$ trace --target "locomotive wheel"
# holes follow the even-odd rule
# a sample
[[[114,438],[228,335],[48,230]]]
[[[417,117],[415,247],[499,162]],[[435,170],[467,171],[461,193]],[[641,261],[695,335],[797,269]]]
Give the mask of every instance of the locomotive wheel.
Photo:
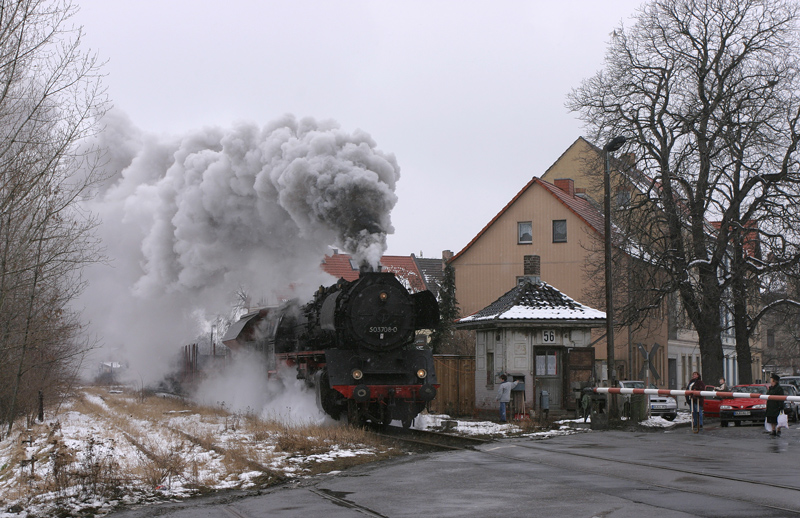
[[[404,429],[408,429],[410,428],[413,421],[413,418],[403,418],[401,422]]]

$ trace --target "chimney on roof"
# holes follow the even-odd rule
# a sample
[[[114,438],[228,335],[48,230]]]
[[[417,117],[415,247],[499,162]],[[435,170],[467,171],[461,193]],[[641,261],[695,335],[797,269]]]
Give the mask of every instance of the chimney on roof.
[[[536,255],[526,255],[524,258],[523,271],[525,280],[533,284],[538,284],[542,281],[540,277],[541,265],[540,256]]]
[[[442,250],[442,258],[444,262],[447,262],[451,260],[453,256],[454,255],[452,251],[448,250],[444,250],[443,252]]]
[[[557,179],[554,181],[554,185],[563,191],[567,193],[570,197],[574,197],[575,193],[574,180],[567,178],[565,179]]]

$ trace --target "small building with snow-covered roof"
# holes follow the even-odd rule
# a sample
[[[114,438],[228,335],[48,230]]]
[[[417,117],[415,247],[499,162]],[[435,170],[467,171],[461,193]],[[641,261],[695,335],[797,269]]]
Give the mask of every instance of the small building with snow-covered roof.
[[[511,407],[513,414],[525,414],[531,411],[541,411],[545,394],[549,411],[575,410],[580,388],[592,383],[594,355],[590,330],[605,327],[606,314],[576,301],[539,279],[539,256],[525,256],[525,274],[513,288],[489,305],[473,314],[458,320],[454,327],[474,331],[476,336],[475,402],[477,411],[486,411],[498,408],[499,404],[495,399],[499,376],[505,373],[511,381],[521,382],[513,392]]]

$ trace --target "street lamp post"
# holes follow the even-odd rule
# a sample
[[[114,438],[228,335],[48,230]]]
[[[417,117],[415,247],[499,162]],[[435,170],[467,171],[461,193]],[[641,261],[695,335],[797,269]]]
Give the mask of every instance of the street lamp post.
[[[605,215],[604,222],[605,282],[606,318],[607,358],[607,377],[609,387],[616,386],[616,380],[613,318],[614,314],[613,299],[612,266],[611,212],[610,163],[610,153],[617,150],[626,142],[626,137],[618,136],[611,139],[604,147],[604,211]],[[616,397],[612,396],[609,407],[609,417],[618,418],[618,409]]]

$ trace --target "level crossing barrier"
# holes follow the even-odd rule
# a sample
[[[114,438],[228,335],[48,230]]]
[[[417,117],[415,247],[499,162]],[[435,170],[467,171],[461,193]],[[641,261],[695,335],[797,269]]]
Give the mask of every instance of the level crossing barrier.
[[[725,399],[740,398],[750,398],[766,400],[772,400],[800,402],[800,396],[771,395],[756,393],[746,393],[723,391],[705,391],[658,389],[651,389],[608,387],[594,387],[590,389],[595,393],[604,394],[642,394],[651,395],[676,396],[700,397]]]

